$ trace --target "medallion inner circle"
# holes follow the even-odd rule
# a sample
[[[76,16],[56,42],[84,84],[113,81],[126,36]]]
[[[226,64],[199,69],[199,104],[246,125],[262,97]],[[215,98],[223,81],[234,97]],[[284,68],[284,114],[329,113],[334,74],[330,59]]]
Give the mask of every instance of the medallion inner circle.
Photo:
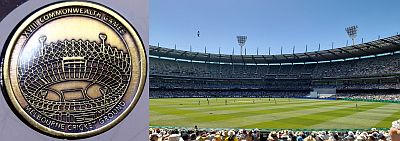
[[[66,2],[43,8],[26,19],[18,28],[15,35],[9,43],[5,57],[4,69],[5,87],[12,103],[16,109],[29,124],[43,132],[60,137],[86,137],[98,134],[107,130],[122,120],[132,109],[141,93],[144,86],[143,77],[143,63],[146,63],[144,48],[136,32],[126,21],[112,10],[105,11],[106,8],[92,3],[82,2]]]

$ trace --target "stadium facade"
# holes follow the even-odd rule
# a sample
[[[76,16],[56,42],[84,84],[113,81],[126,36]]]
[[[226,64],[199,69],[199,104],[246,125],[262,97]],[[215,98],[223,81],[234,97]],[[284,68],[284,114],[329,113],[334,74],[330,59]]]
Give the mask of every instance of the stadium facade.
[[[355,45],[325,50],[309,52],[277,55],[232,55],[194,52],[172,49],[156,46],[150,46],[149,52],[150,56],[150,98],[167,97],[294,97],[310,95],[311,92],[318,89],[332,89],[336,91],[336,96],[371,94],[392,94],[400,92],[400,35],[397,35],[389,37]]]

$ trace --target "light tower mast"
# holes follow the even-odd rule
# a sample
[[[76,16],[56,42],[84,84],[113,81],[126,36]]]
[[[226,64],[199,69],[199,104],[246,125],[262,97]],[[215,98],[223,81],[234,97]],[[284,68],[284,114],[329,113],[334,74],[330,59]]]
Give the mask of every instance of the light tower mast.
[[[243,55],[243,46],[244,46],[247,39],[247,36],[237,36],[237,38],[239,45],[241,48],[240,55]]]
[[[355,40],[354,39],[356,38],[357,34],[358,27],[356,24],[355,26],[351,26],[346,28],[345,29],[348,35],[352,40],[353,45],[355,45]]]

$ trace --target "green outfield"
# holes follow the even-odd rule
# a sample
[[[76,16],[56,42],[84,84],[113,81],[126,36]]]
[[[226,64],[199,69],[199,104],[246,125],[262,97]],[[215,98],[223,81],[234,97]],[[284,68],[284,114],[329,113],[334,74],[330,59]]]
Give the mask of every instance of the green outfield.
[[[362,128],[387,128],[391,127],[391,122],[400,118],[400,104],[392,103],[366,102],[334,100],[318,100],[277,98],[276,101],[272,98],[209,98],[207,102],[206,98],[170,98],[166,99],[150,99],[150,126],[164,126],[193,127],[196,125],[201,128],[287,128],[292,129],[296,128],[313,129],[339,129]]]

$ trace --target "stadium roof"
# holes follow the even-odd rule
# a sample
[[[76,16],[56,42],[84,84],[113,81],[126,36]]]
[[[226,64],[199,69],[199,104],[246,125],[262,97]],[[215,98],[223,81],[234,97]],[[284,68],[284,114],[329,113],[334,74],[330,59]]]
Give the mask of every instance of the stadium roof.
[[[192,52],[188,51],[171,49],[167,48],[154,46],[150,45],[149,53],[153,56],[165,57],[169,58],[189,60],[211,62],[237,63],[256,64],[279,63],[294,63],[311,62],[326,61],[335,60],[358,57],[374,55],[385,53],[395,52],[400,50],[400,35],[393,36],[364,43],[351,46],[344,47],[318,51],[301,53],[290,54],[274,55],[238,55],[218,54],[208,53]]]

